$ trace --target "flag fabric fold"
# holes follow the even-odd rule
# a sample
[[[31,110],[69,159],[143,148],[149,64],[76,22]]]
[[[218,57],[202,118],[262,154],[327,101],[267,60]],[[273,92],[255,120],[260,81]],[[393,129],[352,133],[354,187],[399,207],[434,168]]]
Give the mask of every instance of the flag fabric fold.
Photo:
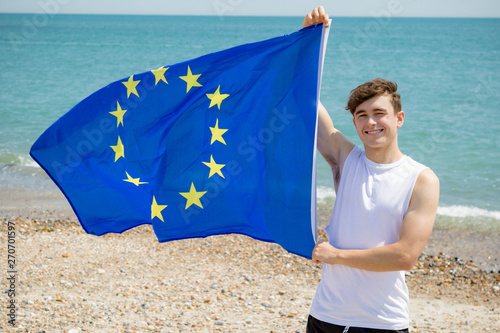
[[[232,233],[244,234],[259,240],[277,243],[290,252],[310,259],[316,236],[315,163],[315,146],[317,111],[326,28],[319,24],[288,35],[228,49],[176,64],[129,76],[97,91],[76,105],[45,131],[32,146],[30,154],[60,188],[70,203],[85,231],[91,234],[119,233],[142,224],[151,224],[160,242],[189,238]]]

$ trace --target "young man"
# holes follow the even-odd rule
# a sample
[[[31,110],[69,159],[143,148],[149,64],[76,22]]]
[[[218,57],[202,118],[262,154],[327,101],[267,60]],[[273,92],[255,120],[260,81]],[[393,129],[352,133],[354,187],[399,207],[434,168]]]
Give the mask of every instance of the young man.
[[[376,79],[359,86],[352,91],[346,108],[352,113],[354,126],[364,146],[364,151],[357,147],[335,128],[324,106],[319,104],[318,149],[332,168],[337,196],[330,224],[325,230],[329,241],[318,242],[312,254],[312,260],[316,263],[324,263],[322,277],[313,300],[306,332],[407,332],[409,325],[408,292],[405,282],[405,271],[412,268],[423,249],[432,231],[439,199],[439,180],[431,170],[402,153],[398,145],[398,129],[403,125],[404,117],[396,84],[388,80]],[[329,17],[320,6],[305,17],[303,27],[323,23],[327,26]]]

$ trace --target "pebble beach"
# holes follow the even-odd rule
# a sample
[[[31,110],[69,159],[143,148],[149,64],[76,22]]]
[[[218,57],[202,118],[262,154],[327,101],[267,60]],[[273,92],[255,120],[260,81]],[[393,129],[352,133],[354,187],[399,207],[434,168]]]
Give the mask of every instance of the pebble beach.
[[[62,332],[66,333],[93,332],[304,332],[310,305],[321,276],[321,265],[315,265],[311,261],[286,252],[279,245],[257,241],[242,235],[225,235],[158,243],[150,225],[144,225],[119,234],[110,234],[98,237],[86,234],[75,219],[57,211],[35,211],[18,218],[11,210],[1,221],[2,246],[0,252],[3,259],[7,262],[7,249],[5,241],[9,226],[15,226],[16,266],[15,298],[16,304],[16,325],[10,325],[6,309],[0,324],[1,332]],[[435,230],[428,246],[412,270],[406,274],[411,299],[410,304],[411,317],[410,332],[500,332],[500,275],[498,270],[485,270],[474,261],[457,257],[438,251],[445,238],[443,231]],[[319,210],[319,227],[326,225],[329,218],[329,212]],[[5,292],[2,297],[4,304],[8,301]],[[321,228],[318,235],[325,236]],[[455,237],[447,232],[450,240]]]

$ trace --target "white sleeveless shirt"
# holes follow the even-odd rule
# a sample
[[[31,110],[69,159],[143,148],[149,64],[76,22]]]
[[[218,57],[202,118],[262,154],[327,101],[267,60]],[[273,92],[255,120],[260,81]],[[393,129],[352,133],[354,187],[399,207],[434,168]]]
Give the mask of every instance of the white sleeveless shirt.
[[[355,146],[345,161],[330,224],[325,228],[330,244],[339,249],[367,249],[392,244],[398,241],[402,222],[409,205],[410,198],[418,175],[427,167],[405,155],[399,161],[389,164],[378,164],[368,159],[365,154],[359,147]],[[338,265],[324,264],[322,278],[319,284],[309,313],[314,317],[325,322],[343,326],[363,327],[394,330],[409,328],[409,296],[404,271],[374,272]]]

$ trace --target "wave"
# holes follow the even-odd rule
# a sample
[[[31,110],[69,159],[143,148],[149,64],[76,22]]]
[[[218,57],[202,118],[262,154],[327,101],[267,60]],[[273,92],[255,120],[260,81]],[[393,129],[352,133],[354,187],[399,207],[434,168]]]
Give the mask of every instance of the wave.
[[[323,204],[328,202],[332,200],[336,197],[336,194],[333,188],[328,187],[324,186],[317,186],[317,192],[316,190],[317,199],[317,203],[319,204]]]
[[[17,165],[29,167],[40,168],[38,164],[28,155],[11,153],[6,153],[8,154],[0,155],[0,163],[10,165]]]
[[[460,218],[476,217],[481,218],[488,218],[493,219],[500,220],[500,211],[492,211],[472,206],[467,206],[451,205],[453,206],[438,207],[437,215]]]

